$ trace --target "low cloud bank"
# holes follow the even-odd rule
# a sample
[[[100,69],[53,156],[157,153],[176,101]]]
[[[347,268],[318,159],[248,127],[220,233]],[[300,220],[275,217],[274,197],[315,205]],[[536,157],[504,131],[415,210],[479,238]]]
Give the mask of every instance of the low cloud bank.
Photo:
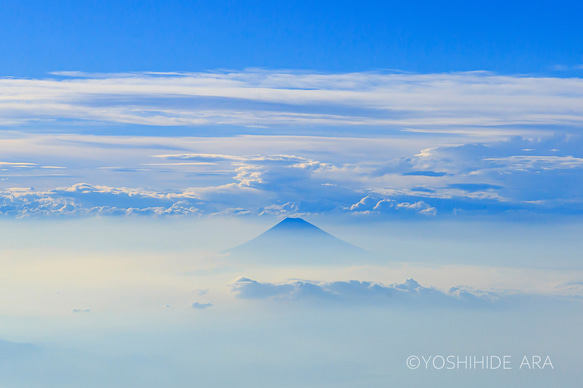
[[[500,300],[500,295],[468,289],[460,287],[455,287],[446,292],[429,287],[424,287],[413,279],[409,279],[400,284],[384,285],[370,282],[353,280],[322,283],[303,281],[294,281],[287,283],[262,283],[242,276],[230,285],[239,298],[246,299],[288,301],[303,301],[326,302],[345,304],[399,305],[404,306],[408,305],[444,307],[485,307],[490,306]]]

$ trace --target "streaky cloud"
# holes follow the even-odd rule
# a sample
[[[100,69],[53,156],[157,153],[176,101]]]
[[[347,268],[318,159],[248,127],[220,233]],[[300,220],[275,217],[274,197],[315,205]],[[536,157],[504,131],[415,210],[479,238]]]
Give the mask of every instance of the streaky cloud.
[[[4,97],[0,103],[0,124],[9,125],[47,120],[70,120],[155,126],[200,126],[217,125],[259,127],[273,127],[307,125],[318,127],[335,126],[358,126],[399,127],[409,131],[422,131],[444,133],[488,133],[502,126],[514,126],[504,132],[524,133],[537,126],[540,133],[548,125],[572,127],[580,125],[583,121],[583,80],[579,78],[558,78],[471,72],[426,74],[366,72],[358,73],[321,73],[255,69],[240,71],[213,71],[197,73],[166,73],[90,74],[74,72],[53,73],[66,78],[29,79],[9,78],[0,79],[0,86]]]

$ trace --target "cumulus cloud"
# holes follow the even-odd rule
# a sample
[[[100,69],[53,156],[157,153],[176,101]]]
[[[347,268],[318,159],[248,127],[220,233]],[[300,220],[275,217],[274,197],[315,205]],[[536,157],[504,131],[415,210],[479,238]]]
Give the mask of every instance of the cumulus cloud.
[[[403,195],[411,195],[416,196],[436,207],[439,213],[449,213],[447,204],[459,203],[458,209],[470,210],[482,203],[485,211],[568,212],[580,213],[581,209],[581,196],[583,171],[581,147],[583,143],[581,137],[556,135],[548,138],[527,139],[520,137],[513,137],[507,140],[487,143],[474,143],[426,149],[415,155],[394,160],[377,168],[372,176],[391,177],[398,175],[410,176],[412,170],[417,178],[416,187],[383,192],[395,199]]]
[[[64,215],[74,216],[85,215],[182,215],[197,214],[199,211],[193,203],[200,202],[196,196],[189,192],[175,193],[161,193],[139,189],[117,188],[102,186],[98,186],[81,183],[68,187],[63,187],[46,191],[37,191],[33,189],[10,189],[0,193],[0,214],[21,217],[25,216]]]
[[[400,284],[385,285],[369,282],[352,280],[323,283],[304,281],[294,281],[286,283],[262,283],[242,276],[230,285],[239,298],[248,299],[268,299],[282,301],[322,301],[347,304],[368,304],[392,306],[401,305],[421,305],[441,307],[446,306],[486,306],[492,304],[498,299],[499,295],[467,289],[462,287],[455,287],[446,292],[432,288],[422,286],[413,279],[409,279]]]
[[[381,215],[386,214],[395,214],[401,212],[410,212],[410,214],[417,214],[429,216],[433,216],[437,214],[437,210],[433,207],[422,201],[412,202],[399,202],[394,200],[377,198],[369,196],[365,196],[358,202],[352,205],[348,208],[352,213],[368,215],[373,214]]]
[[[361,139],[346,140],[338,150],[328,149],[325,144],[314,138],[288,138],[272,140],[267,137],[248,139],[244,141],[260,143],[259,147],[249,149],[271,150],[273,143],[281,147],[272,153],[244,152],[151,152],[149,141],[141,140],[134,144],[125,140],[106,138],[97,145],[90,143],[86,148],[57,143],[59,155],[66,149],[77,155],[66,166],[67,176],[61,175],[61,169],[48,169],[46,161],[12,157],[1,166],[0,214],[15,216],[72,215],[238,215],[351,214],[361,217],[413,217],[506,214],[577,214],[583,212],[583,152],[583,142],[579,136],[557,136],[530,139],[514,137],[501,141],[466,143],[425,148],[405,156],[386,157],[380,148],[368,153],[372,144]],[[108,154],[120,153],[119,160],[131,160],[134,164],[127,167],[78,169],[88,161],[83,157],[103,147]],[[230,148],[241,139],[213,139],[207,149]],[[75,183],[77,178],[87,174],[88,182],[110,181],[129,185]],[[27,182],[32,186],[40,181],[47,189],[35,189],[17,184]],[[160,141],[168,149],[184,140]],[[0,143],[0,151],[10,152],[9,144]],[[197,139],[190,147],[204,150]],[[143,163],[135,163],[135,154],[144,159]],[[326,150],[314,152],[303,148]],[[120,148],[108,148],[107,143]]]

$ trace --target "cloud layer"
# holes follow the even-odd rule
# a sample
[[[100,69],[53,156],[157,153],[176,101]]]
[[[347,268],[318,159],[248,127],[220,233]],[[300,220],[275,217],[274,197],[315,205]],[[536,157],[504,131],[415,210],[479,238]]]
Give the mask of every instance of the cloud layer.
[[[549,78],[522,76],[502,76],[484,72],[441,74],[378,73],[327,74],[304,72],[250,70],[195,73],[151,73],[109,74],[57,73],[46,79],[0,78],[0,124],[11,125],[0,140],[0,214],[13,216],[46,215],[204,215],[219,214],[240,215],[347,214],[357,217],[454,217],[462,215],[582,214],[583,210],[583,141],[579,132],[583,117],[583,80],[576,78]],[[183,132],[170,132],[170,127],[181,128]]]
[[[473,307],[490,305],[497,299],[497,295],[455,287],[446,292],[422,286],[411,278],[400,284],[385,285],[360,281],[339,281],[328,283],[320,283],[304,281],[295,281],[280,284],[274,283],[261,283],[251,279],[241,277],[231,284],[233,290],[239,298],[248,299],[268,299],[282,301],[304,301],[367,305],[408,306],[458,307],[466,306]]]
[[[508,140],[433,147],[409,155],[387,158],[373,152],[369,156],[355,155],[352,147],[360,141],[348,139],[336,152],[297,151],[302,154],[176,152],[162,153],[139,147],[131,151],[113,146],[105,151],[110,155],[119,153],[120,162],[133,164],[114,168],[95,167],[78,171],[76,164],[92,163],[78,156],[59,169],[49,168],[39,162],[5,162],[2,169],[6,182],[28,181],[71,182],[82,176],[87,179],[101,181],[119,177],[133,186],[79,183],[42,189],[4,185],[0,193],[0,214],[16,216],[66,215],[208,215],[217,214],[242,215],[346,214],[360,217],[423,217],[473,215],[562,214],[580,214],[583,210],[583,151],[583,142],[579,136],[557,136],[532,140],[514,136]],[[288,139],[274,140],[264,137],[250,139],[256,145],[285,143]],[[95,151],[94,145],[73,148],[78,153]],[[295,147],[310,146],[313,139],[303,138]],[[150,188],[137,186],[143,177],[147,177]],[[221,142],[226,145],[236,141],[226,137]],[[166,187],[170,177],[174,180],[172,190]],[[136,164],[136,157],[143,161]]]
[[[73,120],[160,126],[234,125],[239,126],[356,126],[399,127],[419,131],[482,131],[499,126],[544,126],[548,125],[579,126],[583,121],[583,80],[575,78],[568,79],[521,76],[502,76],[484,72],[453,73],[449,74],[361,73],[330,74],[284,71],[249,70],[227,72],[173,73],[86,74],[79,72],[61,72],[48,79],[26,79],[8,78],[0,79],[0,123],[6,125],[41,120]]]

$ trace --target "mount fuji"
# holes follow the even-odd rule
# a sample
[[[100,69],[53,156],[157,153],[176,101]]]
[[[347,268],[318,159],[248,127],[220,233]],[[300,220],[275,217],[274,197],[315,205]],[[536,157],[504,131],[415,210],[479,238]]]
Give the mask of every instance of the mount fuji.
[[[245,243],[227,251],[232,258],[240,260],[251,260],[255,262],[279,264],[286,263],[319,264],[337,264],[358,263],[369,255],[367,251],[344,241],[328,233],[314,225],[300,218],[288,217],[257,237]]]

